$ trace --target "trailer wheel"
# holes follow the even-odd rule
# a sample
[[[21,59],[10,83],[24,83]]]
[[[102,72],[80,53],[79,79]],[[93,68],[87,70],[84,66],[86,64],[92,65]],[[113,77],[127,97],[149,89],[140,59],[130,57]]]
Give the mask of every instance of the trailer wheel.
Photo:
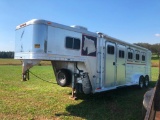
[[[149,77],[150,76],[146,75],[144,81],[144,86],[147,87],[149,86]]]
[[[139,87],[142,88],[144,87],[144,77],[142,76],[140,76],[139,81]]]
[[[57,80],[56,78],[58,85],[59,85],[63,87],[68,86],[71,82],[71,77],[72,79],[71,72],[69,70],[65,69],[62,69],[58,71],[57,76]]]

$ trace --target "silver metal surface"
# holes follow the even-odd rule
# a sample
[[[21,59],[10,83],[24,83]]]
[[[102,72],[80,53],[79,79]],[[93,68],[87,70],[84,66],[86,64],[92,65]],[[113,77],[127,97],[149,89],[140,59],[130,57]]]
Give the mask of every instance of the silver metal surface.
[[[126,75],[126,71],[125,73],[126,67],[126,54],[125,56],[126,51],[126,47],[123,45],[117,45],[117,55],[116,59],[117,57],[116,63],[117,73],[116,80],[116,84],[117,86],[126,84],[126,78],[125,80]],[[120,57],[119,56],[119,50],[121,50],[125,52],[124,54],[124,58]]]
[[[111,87],[116,86],[116,51],[115,53],[116,50],[115,43],[107,42],[106,43],[105,48],[106,46],[105,59],[105,76],[104,83],[104,87]],[[108,45],[110,45],[114,46],[114,50],[115,48],[114,53],[115,54],[108,54],[107,49]],[[114,64],[115,62],[115,66]]]
[[[31,68],[33,66],[43,60],[47,60],[51,61],[55,72],[60,69],[66,68],[72,72],[72,87],[74,87],[75,79],[74,81],[74,73],[79,74],[79,71],[84,71],[80,74],[87,73],[90,81],[91,86],[92,90],[92,93],[110,90],[116,88],[120,86],[129,85],[139,85],[139,77],[148,75],[151,81],[151,52],[146,49],[108,36],[102,33],[96,33],[88,31],[85,27],[78,26],[76,27],[71,27],[64,25],[52,22],[45,20],[40,20],[34,19],[24,23],[16,27],[15,48],[15,54],[14,58],[23,60],[23,66],[22,73],[26,73],[27,69]],[[80,40],[80,49],[74,49],[66,48],[66,37],[72,37]],[[114,46],[114,54],[107,54],[107,48],[108,44]],[[128,51],[132,49],[133,51],[133,59],[129,60],[128,57]],[[135,55],[134,51],[139,51],[140,55],[140,60],[137,61]],[[125,54],[124,53],[124,58],[119,58],[119,50],[124,50]],[[76,79],[76,80],[83,82],[82,75]],[[145,55],[145,61],[142,61],[142,54]]]

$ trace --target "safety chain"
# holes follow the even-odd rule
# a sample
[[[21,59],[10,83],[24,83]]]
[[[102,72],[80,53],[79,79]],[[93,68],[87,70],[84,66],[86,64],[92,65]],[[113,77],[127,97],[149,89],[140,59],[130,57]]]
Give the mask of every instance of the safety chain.
[[[30,73],[34,76],[38,78],[43,81],[54,84],[58,84],[57,83],[51,82],[46,80],[42,78],[41,78],[30,71],[28,69],[29,74]]]

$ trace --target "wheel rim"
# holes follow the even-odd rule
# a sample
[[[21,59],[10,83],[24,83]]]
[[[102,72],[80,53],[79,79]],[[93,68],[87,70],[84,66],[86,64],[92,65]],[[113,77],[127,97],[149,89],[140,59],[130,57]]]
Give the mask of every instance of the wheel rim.
[[[140,81],[140,87],[143,88],[143,83],[144,82]]]
[[[61,84],[65,83],[65,81],[66,77],[64,73],[59,73],[58,77],[60,78],[58,79],[60,83],[63,83]]]
[[[149,84],[148,80],[145,80],[145,86],[148,86],[148,82]]]
[[[147,74],[145,77],[145,84],[144,82],[146,88],[147,87],[149,86],[149,76]]]

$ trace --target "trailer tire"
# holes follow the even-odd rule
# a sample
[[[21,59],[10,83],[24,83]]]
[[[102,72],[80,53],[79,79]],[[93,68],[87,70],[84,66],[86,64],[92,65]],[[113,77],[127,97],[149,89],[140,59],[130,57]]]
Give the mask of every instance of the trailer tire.
[[[65,69],[62,69],[58,71],[57,76],[57,80],[56,78],[58,85],[61,85],[59,86],[64,87],[68,86],[71,82],[71,77],[72,79],[71,72],[69,70]]]
[[[144,86],[144,77],[142,76],[140,76],[139,81],[139,87],[142,89]]]
[[[144,81],[144,86],[147,87],[149,86],[149,77],[150,76],[146,75]]]

